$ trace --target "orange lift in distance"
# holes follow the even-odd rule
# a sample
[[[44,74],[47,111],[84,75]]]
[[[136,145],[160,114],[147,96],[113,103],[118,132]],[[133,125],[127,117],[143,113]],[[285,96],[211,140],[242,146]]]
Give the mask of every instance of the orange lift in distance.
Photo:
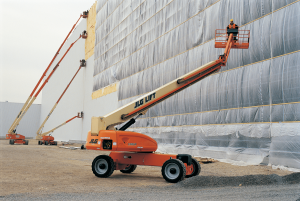
[[[201,169],[199,162],[188,154],[158,154],[154,152],[157,150],[157,142],[149,136],[140,133],[124,131],[136,122],[136,118],[146,113],[148,109],[199,81],[216,72],[223,66],[225,66],[230,52],[231,48],[242,49],[247,49],[249,46],[250,31],[238,31],[237,36],[237,40],[233,40],[233,33],[230,33],[228,38],[227,33],[216,30],[215,48],[225,48],[224,54],[219,56],[217,60],[208,63],[168,83],[141,97],[102,117],[92,117],[91,130],[88,134],[86,144],[86,149],[106,151],[110,151],[110,155],[100,155],[95,158],[92,163],[92,170],[95,176],[104,178],[110,176],[114,170],[119,170],[123,173],[131,173],[136,169],[137,165],[156,166],[160,166],[163,178],[168,182],[175,183],[182,180],[187,177],[192,177],[198,175]],[[114,127],[124,122],[126,122],[121,128],[117,129]],[[244,35],[239,33],[245,32]]]
[[[71,48],[79,39],[80,38],[86,38],[87,36],[86,30],[82,33],[86,33],[81,35],[80,36],[76,41],[72,43],[66,52],[61,59],[53,69],[37,92],[36,91],[44,78],[46,75],[50,67],[53,63],[59,53],[61,49],[72,32],[75,28],[77,23],[78,23],[81,18],[87,18],[89,12],[84,10],[83,14],[81,14],[79,18],[73,26],[63,42],[54,56],[46,69],[40,78],[38,82],[28,98],[24,104],[21,110],[12,124],[9,129],[7,134],[6,135],[6,139],[10,139],[9,143],[11,144],[15,144],[15,143],[19,144],[23,144],[27,145],[28,141],[25,140],[25,136],[17,133],[17,128],[20,122],[23,117],[35,100],[43,88],[57,68],[62,60],[66,55]]]
[[[39,128],[37,132],[37,134],[36,139],[40,139],[39,140],[38,144],[41,145],[43,144],[48,145],[46,144],[53,145],[57,145],[57,143],[58,142],[54,141],[54,137],[49,134],[55,131],[53,130],[55,130],[69,122],[76,118],[83,118],[83,112],[77,114],[79,115],[75,116],[62,124],[54,128],[47,132],[43,133],[42,132],[44,126],[50,117],[53,112],[64,95],[73,81],[76,76],[82,67],[86,67],[86,62],[83,58],[81,61],[80,59],[80,65],[74,76],[73,76],[71,80],[64,90],[61,95],[58,99],[49,113]],[[48,135],[50,136],[47,136]]]
[[[38,145],[44,145],[42,144],[49,145],[57,145],[57,141],[54,141],[54,137],[49,133],[55,132],[53,131],[68,123],[76,118],[83,118],[83,112],[80,112],[76,115],[78,116],[75,116],[63,123],[56,127],[45,133],[41,134],[42,137],[41,140],[38,141]]]

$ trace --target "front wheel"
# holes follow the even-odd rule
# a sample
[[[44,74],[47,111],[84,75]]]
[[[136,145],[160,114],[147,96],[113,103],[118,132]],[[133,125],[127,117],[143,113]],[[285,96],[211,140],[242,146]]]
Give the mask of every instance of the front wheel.
[[[48,141],[44,141],[44,144],[47,145],[48,145]]]
[[[164,179],[168,182],[172,183],[176,183],[183,180],[185,178],[186,174],[186,170],[185,166],[183,162],[177,159],[169,159],[163,164],[162,169],[162,175]]]
[[[124,170],[120,170],[120,172],[125,173],[131,173],[136,169],[137,165],[128,165]]]
[[[23,144],[28,145],[28,140],[25,140],[25,143]]]
[[[94,174],[98,177],[105,178],[111,176],[114,170],[114,162],[112,158],[106,155],[99,155],[93,160],[92,165],[92,170]]]
[[[199,163],[196,159],[192,158],[192,166],[193,170],[192,174],[188,175],[186,175],[186,178],[188,178],[199,175],[201,170],[201,167]]]
[[[14,144],[14,140],[12,139],[10,139],[9,142],[9,144],[13,145]]]

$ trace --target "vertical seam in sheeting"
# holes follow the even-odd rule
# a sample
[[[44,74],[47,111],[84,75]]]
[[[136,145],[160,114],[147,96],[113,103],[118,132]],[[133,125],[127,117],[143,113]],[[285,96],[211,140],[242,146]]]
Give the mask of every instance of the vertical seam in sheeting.
[[[261,100],[261,104],[263,104],[262,91],[262,66],[261,64],[259,70],[260,68],[259,76],[260,74],[260,82],[259,85],[260,83],[259,90]],[[261,121],[263,121],[263,108],[261,111]]]
[[[269,103],[270,107],[269,108],[269,112],[270,116],[269,117],[269,121],[272,122],[272,108],[271,106],[273,102],[272,97],[271,80],[271,78],[269,78],[269,101],[270,99]],[[270,48],[272,48],[272,35],[273,19],[273,0],[272,0],[272,4],[271,19],[271,23],[270,27],[271,31],[270,36]],[[269,69],[270,73],[271,76],[271,69],[272,71],[271,67],[273,62],[273,53],[271,50],[271,58],[270,56],[271,61],[271,65]],[[272,128],[272,123],[270,123],[270,127]],[[271,130],[270,132],[270,137],[271,135]]]
[[[285,102],[284,97],[284,90],[283,81],[284,83],[283,79],[284,73],[283,75],[284,70],[284,66],[285,60],[283,57],[282,67],[281,78],[281,83],[282,97],[282,102],[284,103]],[[284,121],[284,112],[282,112],[283,118],[282,118]],[[283,111],[284,106],[282,109]]]

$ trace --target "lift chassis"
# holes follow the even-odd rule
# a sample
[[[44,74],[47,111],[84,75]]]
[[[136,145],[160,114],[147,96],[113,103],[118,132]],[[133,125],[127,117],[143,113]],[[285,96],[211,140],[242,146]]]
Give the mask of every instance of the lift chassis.
[[[16,134],[15,135],[11,134],[6,134],[6,139],[9,139],[9,144],[13,145],[14,144],[21,144],[28,145],[28,140],[25,140],[25,136],[24,135]]]
[[[154,152],[157,150],[157,142],[149,136],[139,133],[128,131],[124,131],[134,123],[137,117],[146,113],[148,109],[197,82],[218,71],[223,66],[225,66],[229,55],[230,49],[248,49],[249,45],[250,31],[248,30],[239,31],[236,38],[233,38],[233,33],[226,32],[226,30],[216,30],[215,45],[216,48],[225,48],[224,54],[219,56],[217,60],[208,63],[172,81],[126,105],[102,117],[92,117],[92,121],[91,130],[88,134],[86,144],[87,149],[106,151],[111,151],[110,155],[100,155],[96,157],[92,163],[92,170],[95,175],[103,178],[108,177],[112,174],[114,170],[119,170],[123,173],[131,173],[136,169],[137,165],[156,166],[160,166],[163,178],[168,182],[175,183],[180,181],[187,177],[197,176],[201,170],[199,162],[187,154],[158,154]],[[121,128],[117,129],[114,127],[124,122],[126,122]]]
[[[57,145],[57,141],[54,141],[54,137],[50,135],[46,136],[44,136],[41,138],[42,139],[38,141],[38,145],[44,145],[42,144],[49,145]]]

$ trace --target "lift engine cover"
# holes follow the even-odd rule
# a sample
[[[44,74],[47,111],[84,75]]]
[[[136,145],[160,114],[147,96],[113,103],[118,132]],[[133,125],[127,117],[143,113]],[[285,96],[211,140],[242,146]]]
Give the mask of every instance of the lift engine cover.
[[[52,136],[43,136],[41,140],[48,141],[53,141],[54,139],[54,137]]]
[[[99,136],[93,136],[90,131],[88,134],[86,145],[87,150],[88,149],[108,151],[121,151],[142,152],[152,152],[156,151],[157,147],[157,142],[149,136],[139,133],[127,131],[119,131],[105,130],[101,130],[98,135]]]

